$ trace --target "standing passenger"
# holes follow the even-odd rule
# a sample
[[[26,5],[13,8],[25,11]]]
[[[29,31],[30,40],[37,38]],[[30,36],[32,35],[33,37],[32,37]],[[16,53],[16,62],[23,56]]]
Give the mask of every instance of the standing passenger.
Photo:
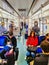
[[[11,23],[9,26],[9,32],[12,32],[13,34],[13,25]]]
[[[36,20],[34,23],[34,27],[32,28],[35,32],[37,36],[39,36],[40,28],[38,26],[38,22]]]
[[[3,22],[1,22],[0,29],[0,35],[1,35],[5,32],[7,32],[6,28],[4,27],[5,23]]]

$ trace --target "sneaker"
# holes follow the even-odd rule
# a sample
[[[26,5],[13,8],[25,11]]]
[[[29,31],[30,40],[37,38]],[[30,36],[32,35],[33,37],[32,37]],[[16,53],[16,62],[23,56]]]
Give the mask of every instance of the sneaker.
[[[27,57],[25,55],[25,61]]]
[[[7,60],[3,59],[3,64],[8,62],[7,61]]]

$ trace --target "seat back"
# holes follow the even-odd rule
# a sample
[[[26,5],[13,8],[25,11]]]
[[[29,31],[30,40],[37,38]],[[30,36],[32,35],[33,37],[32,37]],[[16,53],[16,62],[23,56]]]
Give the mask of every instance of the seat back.
[[[42,44],[41,43],[45,38],[45,36],[39,36],[38,39],[38,45]]]
[[[4,48],[5,44],[5,38],[7,37],[3,36],[0,36],[0,50],[2,50]]]
[[[34,60],[34,65],[48,65],[48,58],[45,56],[38,56],[40,57],[36,57]]]

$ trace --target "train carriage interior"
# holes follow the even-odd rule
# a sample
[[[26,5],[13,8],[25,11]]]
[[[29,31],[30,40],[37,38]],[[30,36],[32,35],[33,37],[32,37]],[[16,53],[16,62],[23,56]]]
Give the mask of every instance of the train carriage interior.
[[[0,0],[0,65],[11,65],[9,64],[14,65],[43,65],[41,64],[45,65],[49,65],[49,0]]]

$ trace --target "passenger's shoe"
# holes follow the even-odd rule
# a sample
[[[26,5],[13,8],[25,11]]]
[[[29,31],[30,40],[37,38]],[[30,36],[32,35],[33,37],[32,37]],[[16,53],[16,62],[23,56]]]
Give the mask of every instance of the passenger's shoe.
[[[25,61],[27,57],[25,55]]]
[[[8,62],[7,61],[7,60],[3,59],[3,64]]]

